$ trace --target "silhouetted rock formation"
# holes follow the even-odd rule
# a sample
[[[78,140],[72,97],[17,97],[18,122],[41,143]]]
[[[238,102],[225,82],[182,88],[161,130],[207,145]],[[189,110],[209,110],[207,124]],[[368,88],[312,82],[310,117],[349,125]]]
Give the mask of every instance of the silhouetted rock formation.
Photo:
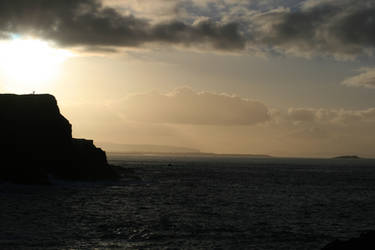
[[[369,231],[371,232],[366,232],[361,234],[359,238],[354,238],[344,241],[336,240],[332,242],[325,246],[322,250],[370,250],[375,249],[375,231]]]
[[[55,98],[51,95],[24,95],[2,94],[0,97],[0,180],[12,181],[22,183],[48,183],[49,176],[56,178],[74,180],[90,180],[111,179],[116,178],[116,174],[108,164],[106,158],[105,152],[94,146],[93,141],[81,139],[73,139],[72,134],[71,125],[67,119],[61,115]]]

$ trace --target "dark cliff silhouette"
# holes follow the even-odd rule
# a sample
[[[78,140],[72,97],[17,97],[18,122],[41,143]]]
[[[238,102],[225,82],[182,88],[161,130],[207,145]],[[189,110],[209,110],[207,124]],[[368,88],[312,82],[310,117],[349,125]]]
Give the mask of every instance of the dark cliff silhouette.
[[[95,147],[92,140],[78,139],[72,138],[72,132],[71,125],[67,119],[61,115],[55,97],[47,94],[41,95],[24,95],[2,94],[0,96],[0,180],[22,183],[49,183],[50,177],[69,180],[96,180],[113,179],[118,177],[109,164],[108,166],[105,152],[99,148]]]

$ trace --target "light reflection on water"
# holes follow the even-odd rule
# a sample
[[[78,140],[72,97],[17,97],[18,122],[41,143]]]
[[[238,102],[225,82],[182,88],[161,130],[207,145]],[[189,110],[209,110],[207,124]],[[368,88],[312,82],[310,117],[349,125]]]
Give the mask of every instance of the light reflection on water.
[[[72,183],[60,182],[52,186],[27,186],[2,183],[0,187],[0,249],[110,248],[164,248],[207,249],[217,248],[234,249],[317,249],[336,238],[346,238],[356,236],[362,231],[374,229],[375,214],[372,210],[375,206],[375,160],[322,160],[300,159],[261,159],[194,157],[121,156],[110,158],[111,162],[134,171],[130,175],[142,177],[140,179],[126,178],[119,182],[105,183]]]

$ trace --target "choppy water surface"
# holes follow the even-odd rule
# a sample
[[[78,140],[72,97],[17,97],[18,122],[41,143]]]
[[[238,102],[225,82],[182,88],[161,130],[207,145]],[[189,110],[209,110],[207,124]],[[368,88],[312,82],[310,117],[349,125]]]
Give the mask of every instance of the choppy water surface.
[[[375,160],[320,160],[298,159],[255,159],[220,157],[221,158],[163,157],[150,156],[146,157],[125,156],[111,158],[112,163],[134,171],[130,174],[141,178],[125,178],[119,182],[105,183],[58,183],[52,186],[26,186],[0,183],[0,249],[77,249],[96,248],[100,249],[147,248],[182,249],[319,249],[327,243],[337,238],[349,238],[357,235],[363,231],[375,229]]]

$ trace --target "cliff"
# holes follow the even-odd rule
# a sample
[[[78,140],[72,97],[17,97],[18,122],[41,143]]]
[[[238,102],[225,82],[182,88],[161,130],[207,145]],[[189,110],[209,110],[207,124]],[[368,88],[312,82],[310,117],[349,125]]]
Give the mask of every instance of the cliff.
[[[72,180],[90,180],[111,179],[116,178],[116,174],[108,164],[106,158],[105,152],[94,146],[93,141],[81,139],[73,139],[71,125],[67,119],[61,115],[55,98],[51,95],[24,95],[2,94],[0,97],[0,180],[10,181],[22,183],[48,183],[49,177]]]

